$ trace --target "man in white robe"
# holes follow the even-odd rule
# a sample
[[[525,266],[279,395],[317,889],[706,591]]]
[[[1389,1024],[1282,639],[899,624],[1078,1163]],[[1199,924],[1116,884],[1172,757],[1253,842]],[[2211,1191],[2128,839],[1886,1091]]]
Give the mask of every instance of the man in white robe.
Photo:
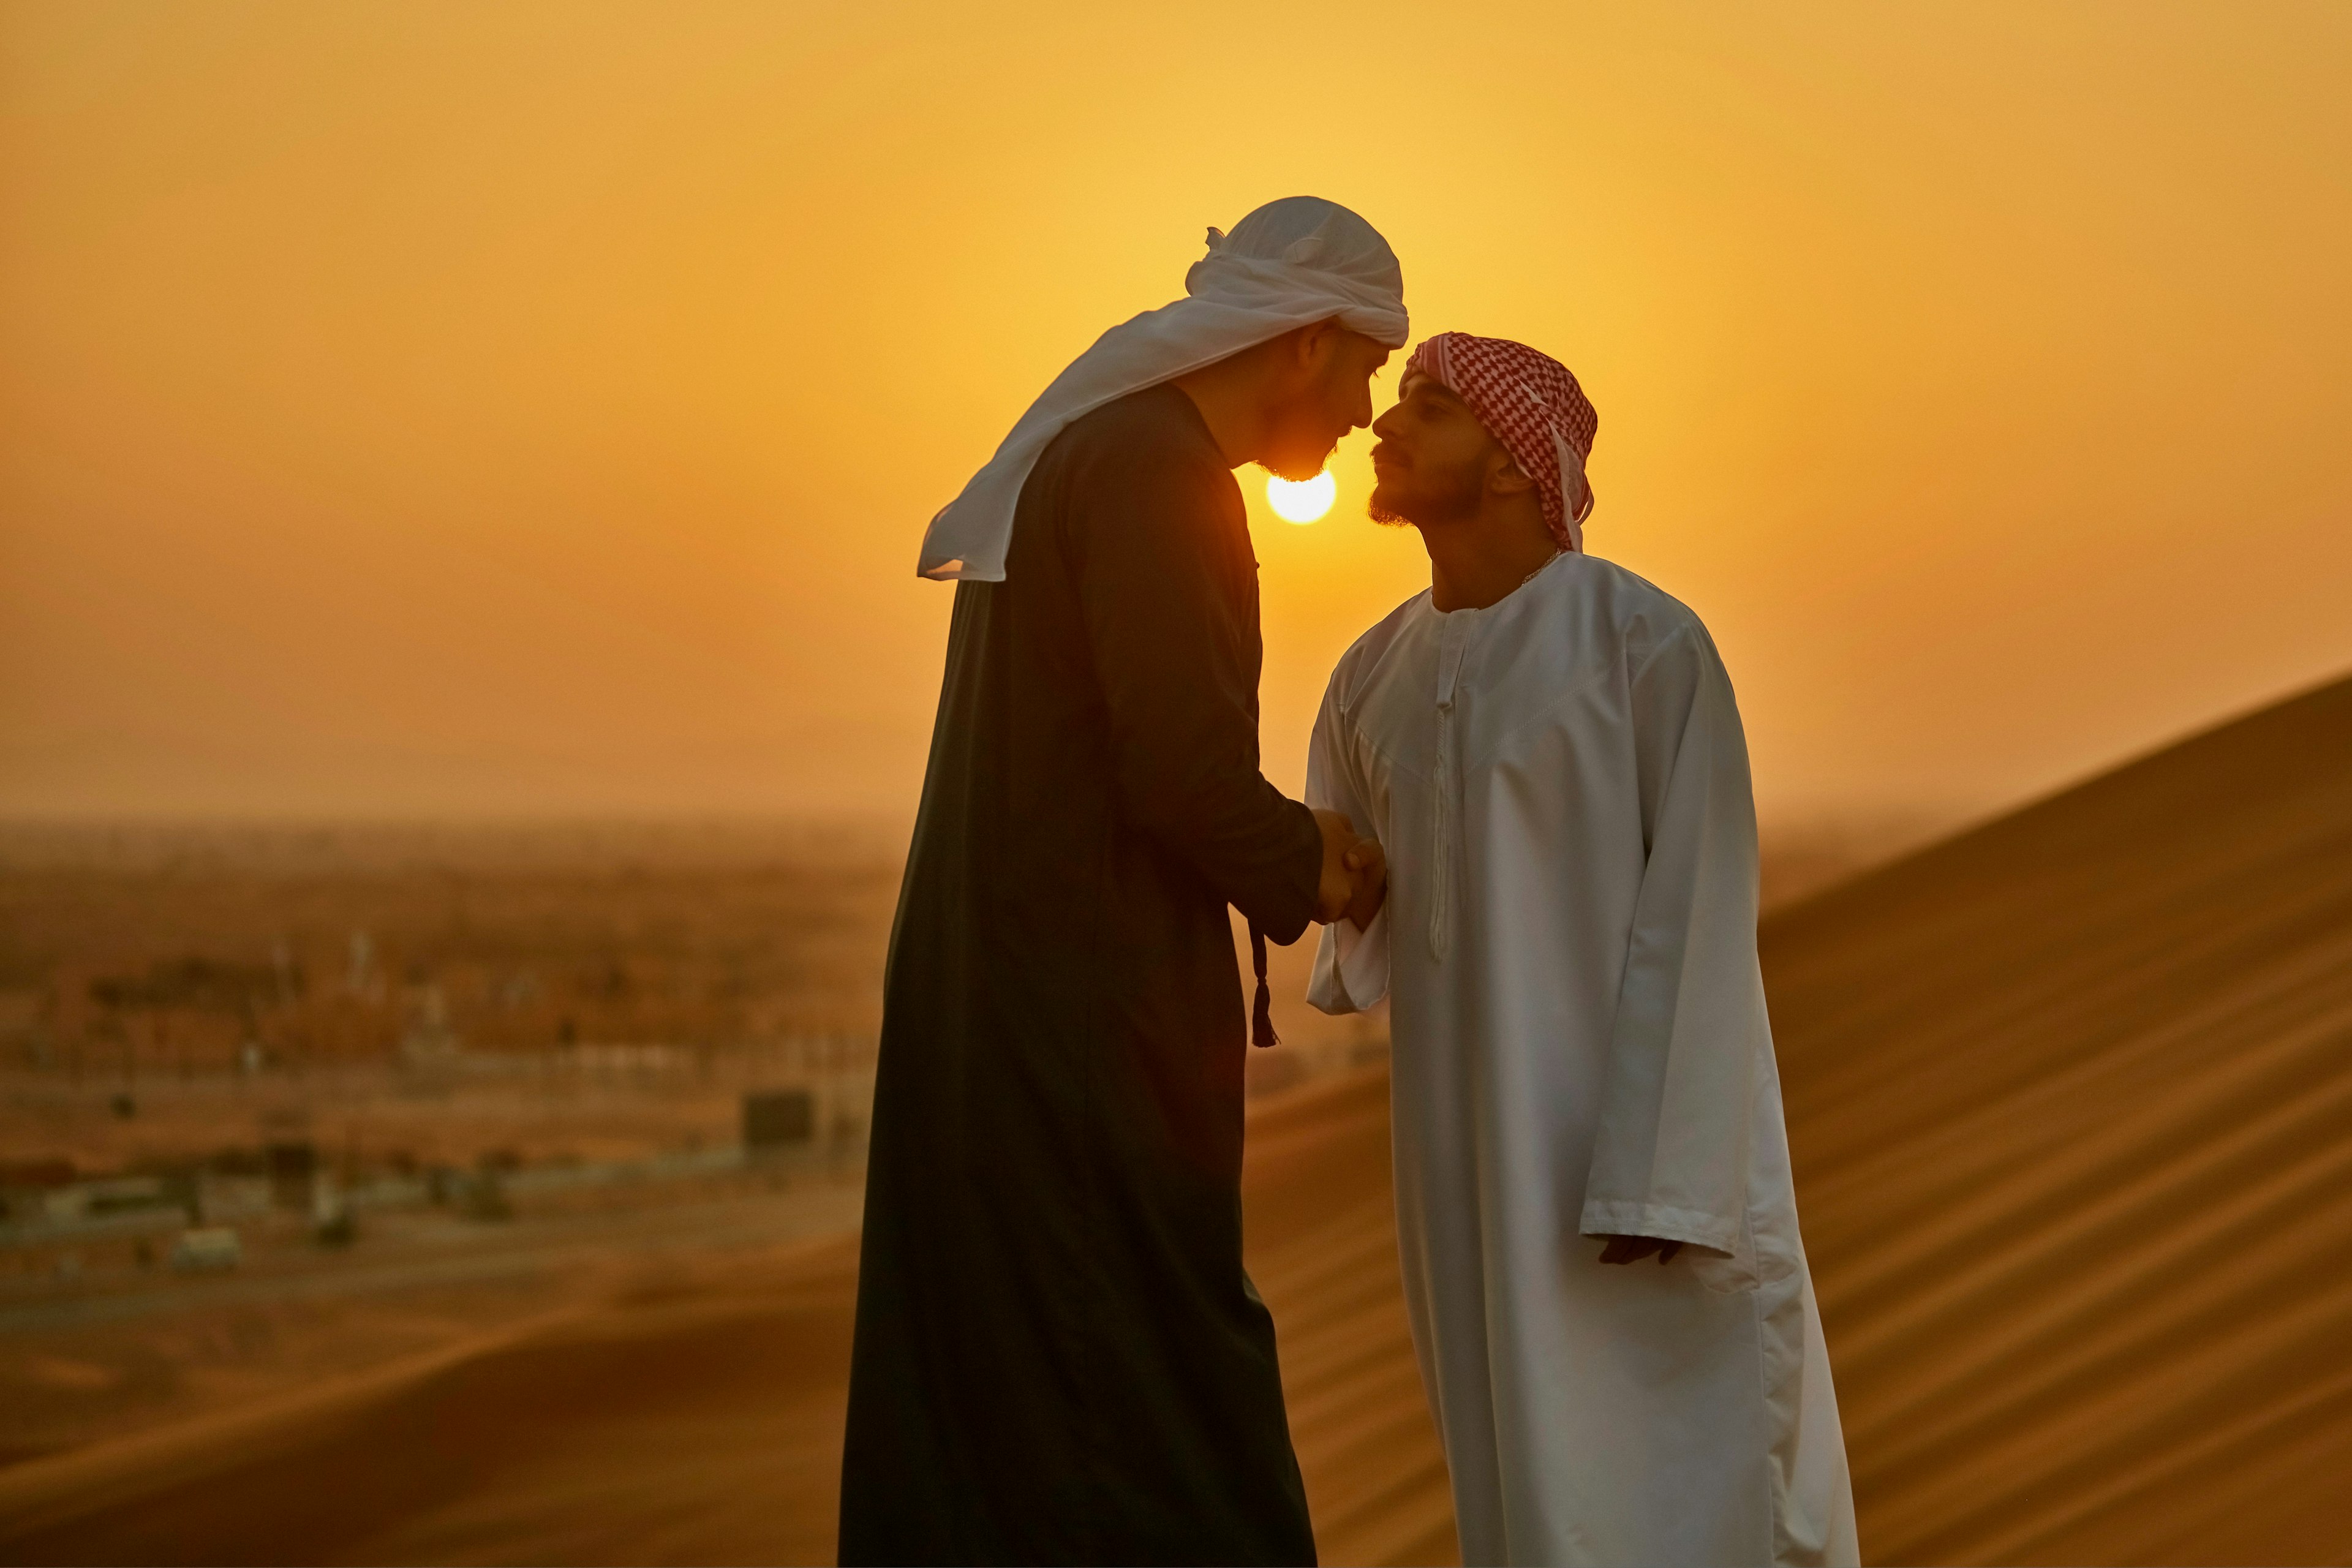
[[[1390,899],[1368,929],[1326,927],[1309,999],[1327,1012],[1352,1012],[1392,997],[1394,1165],[1402,1268],[1414,1342],[1449,1463],[1464,1560],[1471,1563],[1850,1563],[1858,1560],[1850,1485],[1822,1334],[1801,1247],[1756,942],[1757,852],[1749,771],[1734,692],[1705,627],[1690,610],[1637,576],[1581,552],[1594,412],[1566,367],[1520,344],[1450,333],[1425,342],[1408,363],[1398,405],[1376,422],[1374,517],[1418,527],[1431,555],[1433,584],[1359,639],[1333,673],[1311,746],[1308,804],[1342,811],[1387,849]]]

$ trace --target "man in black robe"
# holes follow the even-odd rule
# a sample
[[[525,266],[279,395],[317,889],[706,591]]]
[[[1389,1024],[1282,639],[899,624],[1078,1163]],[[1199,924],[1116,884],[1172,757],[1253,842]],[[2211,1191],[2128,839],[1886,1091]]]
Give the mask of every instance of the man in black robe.
[[[969,576],[957,588],[940,714],[888,959],[844,1468],[840,1545],[843,1563],[1311,1563],[1315,1548],[1282,1402],[1272,1322],[1241,1266],[1244,1006],[1226,908],[1276,942],[1294,941],[1311,919],[1369,918],[1382,889],[1380,854],[1346,823],[1285,797],[1260,774],[1255,700],[1260,658],[1256,568],[1233,467],[1252,460],[1306,478],[1348,430],[1370,422],[1369,378],[1388,347],[1333,314],[1098,404],[1051,434],[1020,482],[995,581]],[[1244,222],[1230,244],[1282,241]]]

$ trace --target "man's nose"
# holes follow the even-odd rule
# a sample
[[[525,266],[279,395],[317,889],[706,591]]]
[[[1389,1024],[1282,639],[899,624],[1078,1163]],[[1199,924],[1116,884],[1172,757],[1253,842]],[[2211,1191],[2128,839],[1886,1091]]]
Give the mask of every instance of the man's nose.
[[[1395,434],[1391,422],[1401,405],[1392,407],[1371,424],[1370,427],[1375,436],[1384,439],[1392,439]]]

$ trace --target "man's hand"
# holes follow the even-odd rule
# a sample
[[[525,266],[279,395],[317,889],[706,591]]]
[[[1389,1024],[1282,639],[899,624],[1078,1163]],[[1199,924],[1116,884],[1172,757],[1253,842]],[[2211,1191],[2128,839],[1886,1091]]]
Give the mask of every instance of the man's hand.
[[[1345,915],[1360,931],[1368,927],[1384,901],[1386,876],[1384,849],[1376,839],[1361,838],[1342,858],[1353,879],[1354,893]]]
[[[1385,898],[1385,856],[1377,841],[1359,837],[1346,814],[1318,809],[1314,814],[1323,838],[1323,861],[1315,918],[1327,925],[1345,917],[1353,920],[1360,929],[1369,923]]]
[[[1619,1265],[1634,1263],[1654,1253],[1662,1266],[1671,1261],[1681,1249],[1684,1243],[1649,1237],[1619,1235],[1609,1237],[1599,1259],[1601,1264]]]

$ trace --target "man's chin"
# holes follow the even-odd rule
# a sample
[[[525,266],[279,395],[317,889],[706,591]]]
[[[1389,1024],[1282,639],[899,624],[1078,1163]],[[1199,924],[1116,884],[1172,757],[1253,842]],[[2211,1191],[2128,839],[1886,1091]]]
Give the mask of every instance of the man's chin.
[[[1272,458],[1261,460],[1260,466],[1277,478],[1292,483],[1304,482],[1317,478],[1325,468],[1330,453],[1326,453],[1309,459],[1292,458]]]
[[[1388,486],[1376,485],[1367,503],[1367,514],[1373,522],[1386,526],[1402,526],[1410,523],[1411,519],[1396,508],[1398,499],[1390,494]]]
[[[1295,483],[1313,479],[1325,470],[1331,457],[1337,451],[1338,440],[1332,437],[1302,435],[1288,449],[1273,452],[1258,458],[1258,465],[1279,479]],[[1320,445],[1309,445],[1319,439]]]

